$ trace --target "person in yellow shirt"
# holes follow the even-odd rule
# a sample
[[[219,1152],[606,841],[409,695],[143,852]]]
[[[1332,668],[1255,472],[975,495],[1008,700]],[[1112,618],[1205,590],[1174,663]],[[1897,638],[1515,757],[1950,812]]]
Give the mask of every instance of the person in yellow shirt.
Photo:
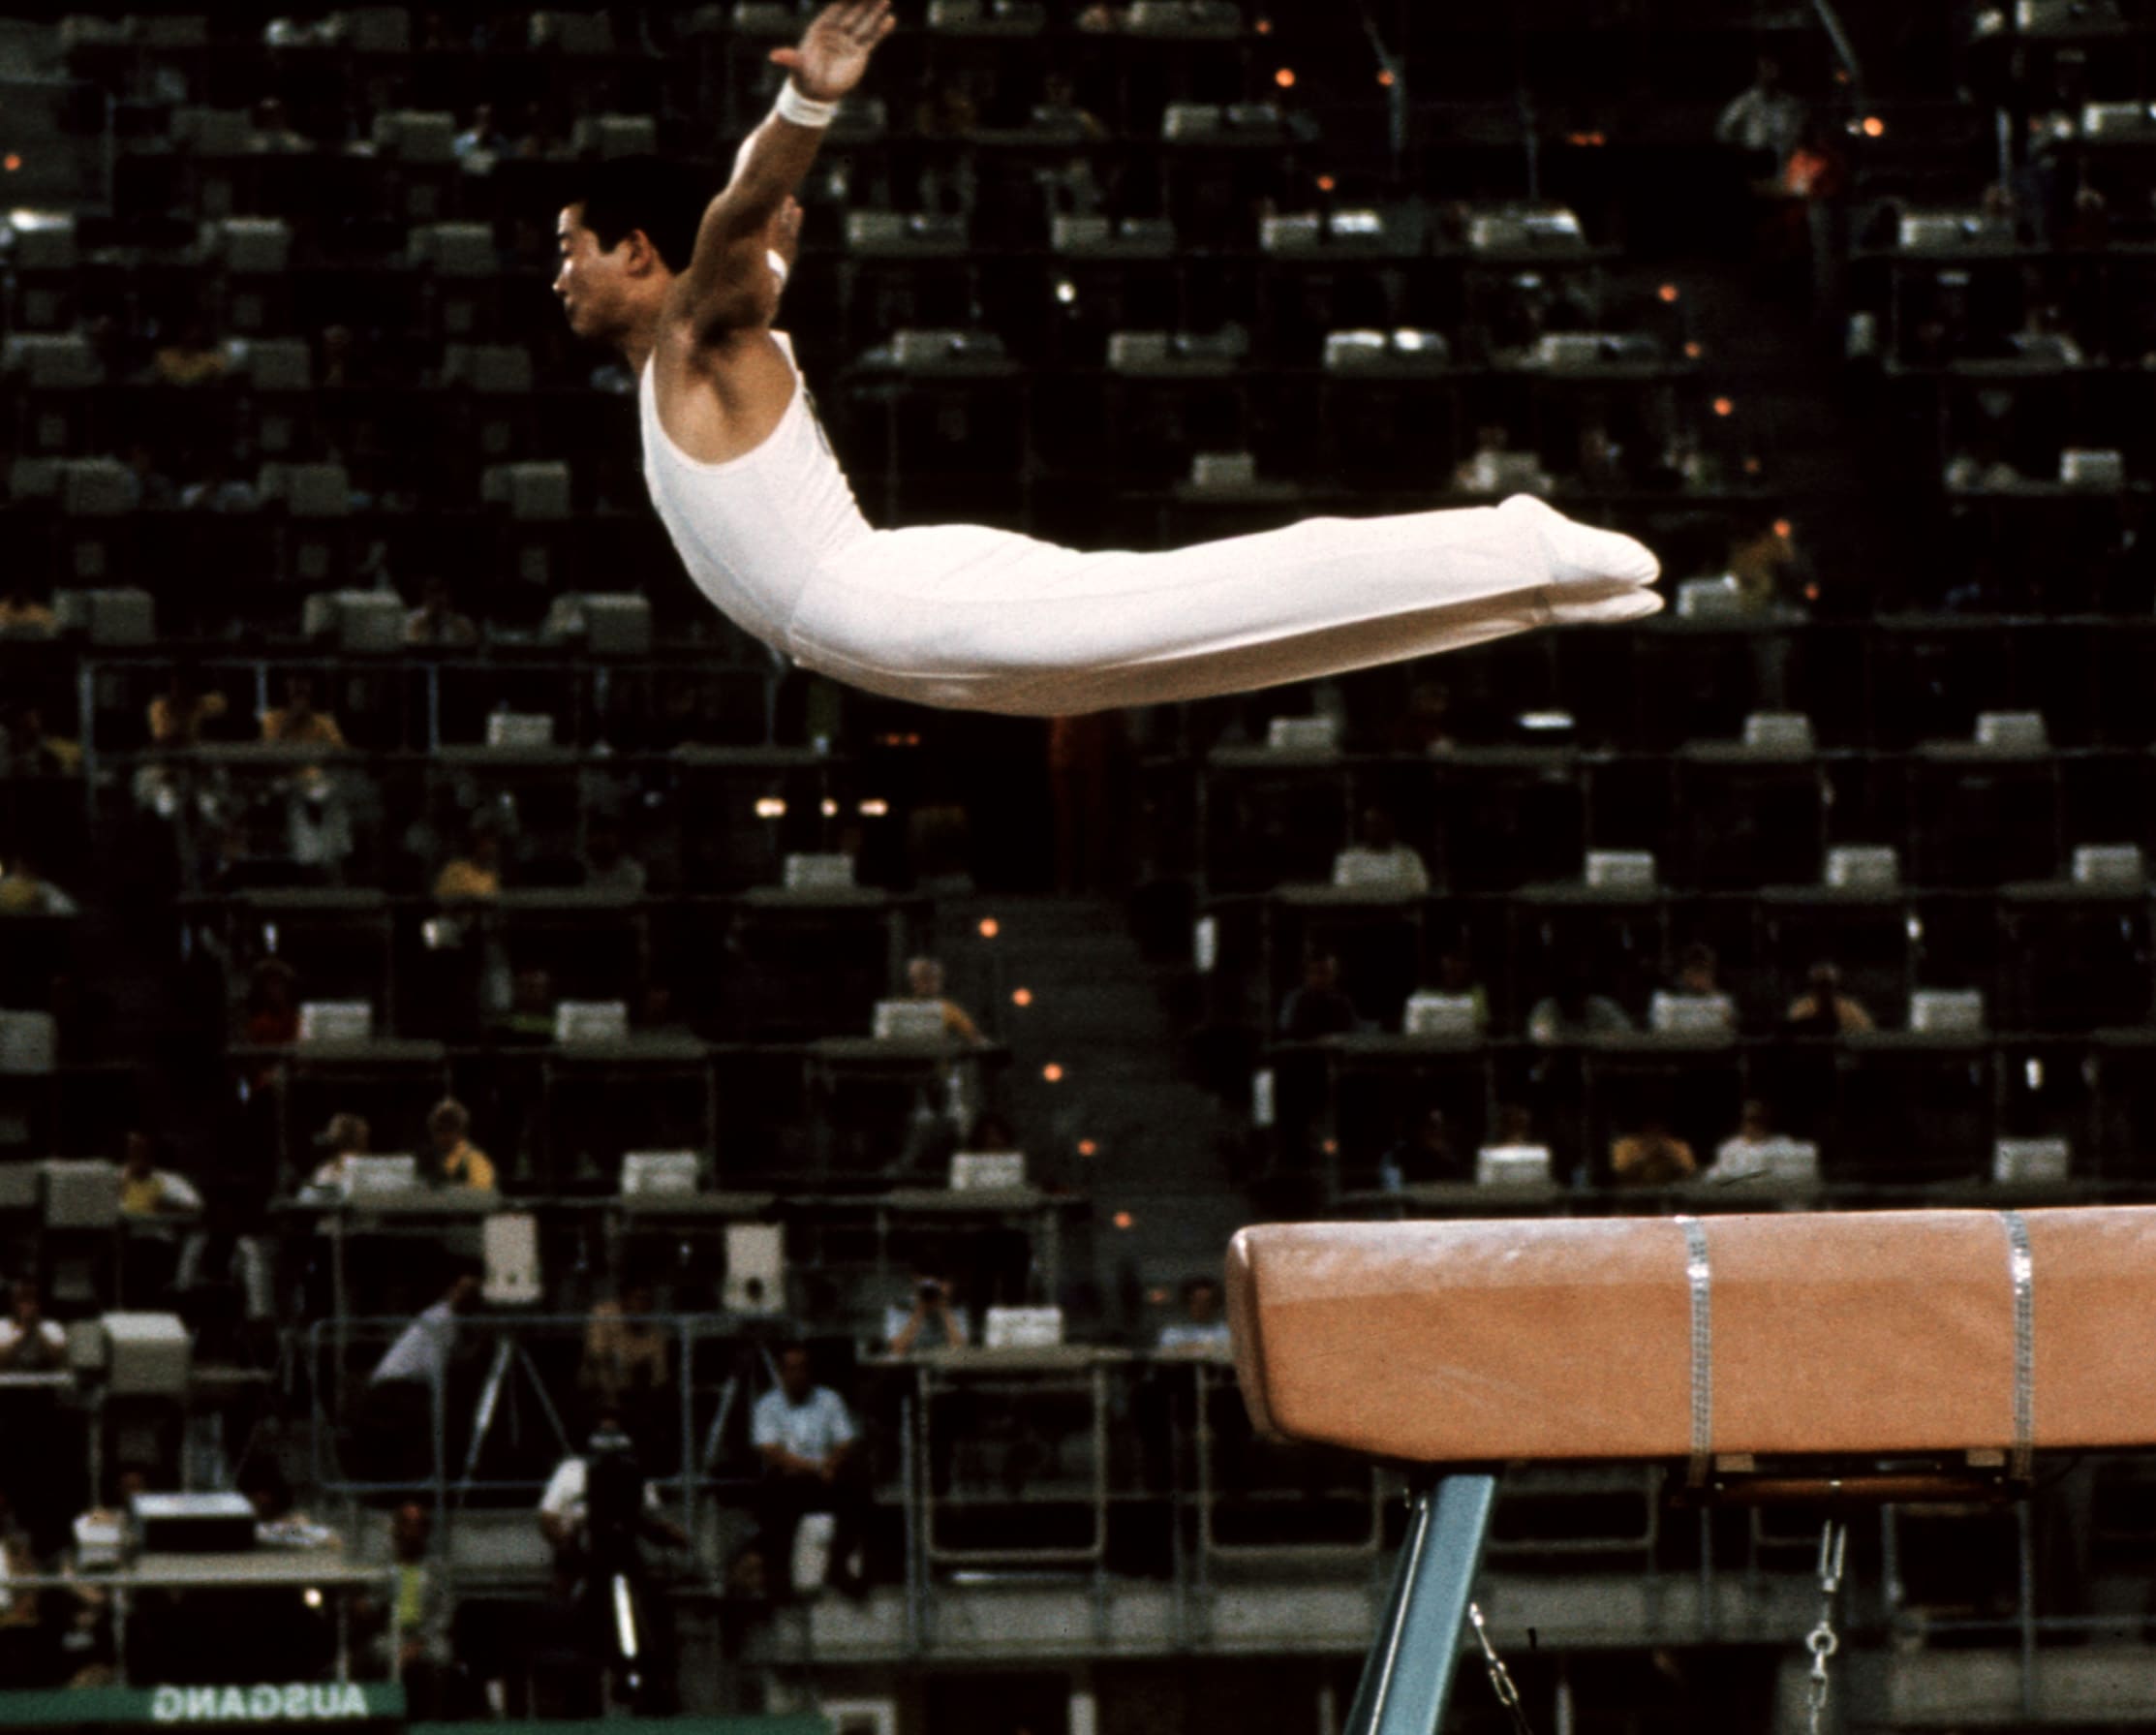
[[[226,715],[229,704],[223,692],[196,690],[186,670],[174,668],[167,692],[152,698],[145,713],[152,746],[175,749],[193,747],[200,741],[205,725]]]
[[[460,899],[491,899],[499,896],[501,889],[499,839],[489,830],[477,829],[472,834],[464,853],[447,862],[438,876],[434,889],[435,898],[446,901]]]
[[[0,596],[0,632],[25,636],[50,636],[56,630],[56,616],[51,608],[29,593],[26,587],[18,585]]]
[[[286,705],[263,712],[261,718],[262,739],[265,743],[343,749],[348,745],[333,715],[314,708],[311,677],[293,674],[286,683]]]
[[[465,1106],[453,1099],[446,1099],[430,1112],[427,1124],[437,1156],[442,1179],[447,1186],[491,1193],[497,1189],[495,1165],[485,1154],[471,1143],[468,1137],[470,1118]]]
[[[203,1202],[200,1193],[183,1175],[156,1166],[156,1145],[148,1133],[138,1129],[126,1134],[120,1180],[119,1208],[123,1215],[136,1219],[201,1211]]]

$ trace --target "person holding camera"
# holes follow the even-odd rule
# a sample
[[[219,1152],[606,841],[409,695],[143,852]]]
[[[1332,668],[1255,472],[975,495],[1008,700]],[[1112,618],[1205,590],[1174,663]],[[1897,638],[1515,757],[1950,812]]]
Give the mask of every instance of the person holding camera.
[[[652,1538],[684,1550],[692,1546],[688,1534],[661,1512],[657,1492],[646,1476],[618,1410],[601,1408],[583,1453],[567,1456],[557,1467],[540,1501],[538,1522],[555,1553],[557,1582],[568,1594],[576,1624],[592,1651],[639,1714],[665,1714],[674,1709],[674,1650],[665,1598],[656,1594],[642,1544]]]
[[[939,1273],[938,1259],[916,1258],[909,1305],[896,1304],[886,1307],[883,1333],[886,1354],[896,1358],[908,1357],[917,1349],[965,1348],[972,1342],[970,1314],[957,1301],[954,1286]]]

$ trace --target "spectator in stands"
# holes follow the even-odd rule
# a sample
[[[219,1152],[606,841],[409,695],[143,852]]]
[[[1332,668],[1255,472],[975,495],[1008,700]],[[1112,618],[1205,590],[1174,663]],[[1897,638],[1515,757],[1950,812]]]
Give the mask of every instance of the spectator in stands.
[[[302,1196],[314,1202],[343,1199],[350,1186],[350,1158],[371,1154],[371,1130],[366,1119],[349,1111],[334,1113],[315,1142],[323,1155],[305,1187]]]
[[[0,597],[0,635],[18,637],[48,637],[57,630],[57,619],[53,609],[32,592],[25,578],[17,577]],[[23,562],[23,570],[30,564]]]
[[[1038,101],[1031,112],[1035,125],[1046,127],[1075,127],[1089,141],[1107,138],[1107,128],[1098,117],[1079,104],[1075,82],[1066,71],[1055,70],[1046,75]]]
[[[1733,1033],[1738,1025],[1735,1002],[1722,988],[1718,978],[1718,962],[1712,948],[1699,942],[1683,947],[1669,989],[1656,992],[1650,1007],[1649,1023],[1651,1029],[1697,1031],[1709,1022]]]
[[[1416,1121],[1411,1130],[1394,1142],[1378,1160],[1378,1181],[1381,1191],[1397,1192],[1406,1185],[1462,1180],[1471,1174],[1471,1167],[1454,1142],[1448,1119],[1442,1110],[1432,1106]]]
[[[1948,462],[1943,476],[1944,486],[1951,492],[2009,491],[2021,485],[2026,479],[2005,456],[2003,441],[1995,430],[1987,428],[1978,434],[1972,444],[1956,451]]]
[[[435,576],[424,580],[419,605],[408,613],[403,631],[406,644],[416,647],[458,649],[476,646],[480,635],[473,619],[455,609],[447,580]]]
[[[287,677],[285,704],[262,712],[261,719],[261,739],[265,743],[341,750],[348,745],[333,715],[315,707],[313,680],[305,674],[293,674]]]
[[[595,1492],[603,1504],[607,1491],[593,1488],[595,1463],[605,1460],[609,1469],[635,1466],[633,1441],[623,1428],[621,1414],[604,1406],[596,1413],[593,1432],[583,1451],[570,1454],[557,1465],[540,1499],[538,1511],[539,1530],[555,1552],[558,1568],[572,1577],[582,1574],[592,1542],[593,1503]],[[658,1492],[637,1467],[635,1479],[641,1484],[633,1497],[644,1528],[682,1547],[690,1545],[687,1534],[662,1515]]]
[[[1440,680],[1418,681],[1410,694],[1407,705],[1395,722],[1389,743],[1395,751],[1430,755],[1447,752],[1457,745],[1451,710],[1450,689]]]
[[[296,973],[281,959],[269,958],[259,961],[251,973],[245,1009],[244,1034],[247,1043],[262,1046],[286,1046],[297,1040],[299,1029]]]
[[[183,1175],[156,1165],[157,1146],[149,1133],[139,1129],[125,1134],[120,1176],[119,1208],[124,1216],[136,1219],[153,1219],[164,1215],[199,1213],[202,1207],[202,1195]]]
[[[36,1683],[45,1669],[46,1641],[42,1594],[32,1588],[11,1589],[11,1582],[40,1575],[42,1568],[29,1534],[18,1521],[7,1493],[0,1489],[0,1681]]]
[[[1547,496],[1554,484],[1534,454],[1511,450],[1509,432],[1500,424],[1490,424],[1479,429],[1476,449],[1455,471],[1453,486],[1457,492],[1475,495],[1528,493]]]
[[[1617,1185],[1644,1187],[1664,1186],[1695,1176],[1698,1166],[1690,1146],[1672,1132],[1664,1120],[1651,1116],[1643,1122],[1638,1131],[1614,1139],[1610,1154],[1612,1175]]]
[[[1805,105],[1783,88],[1781,64],[1771,55],[1758,57],[1753,84],[1727,105],[1715,124],[1716,141],[1737,147],[1755,160],[1762,175],[1785,164],[1797,145],[1805,116]]]
[[[1822,960],[1813,964],[1807,974],[1805,992],[1792,1002],[1785,1015],[1785,1029],[1794,1036],[1826,1036],[1868,1032],[1876,1028],[1872,1015],[1860,1002],[1841,992],[1839,968],[1831,961]]]
[[[139,439],[127,450],[127,490],[137,511],[144,511],[148,513],[160,513],[179,505],[179,491],[157,464],[157,453]]]
[[[152,699],[145,710],[150,745],[160,749],[179,750],[194,747],[202,740],[206,726],[226,716],[229,704],[223,692],[200,690],[191,670],[176,665],[169,674],[166,691]]]
[[[229,368],[229,357],[225,349],[210,338],[206,323],[199,317],[189,320],[171,339],[152,353],[151,383],[164,386],[182,387],[209,384],[223,380]]]
[[[759,1399],[753,1412],[752,1439],[766,1471],[759,1494],[758,1536],[766,1585],[785,1593],[792,1584],[791,1563],[800,1523],[810,1513],[828,1512],[834,1521],[825,1581],[849,1596],[864,1596],[868,1582],[856,1563],[867,1510],[865,1460],[858,1450],[858,1429],[839,1393],[815,1381],[807,1345],[794,1341],[779,1352],[779,1384]]]
[[[1404,896],[1426,894],[1430,888],[1429,873],[1418,851],[1399,839],[1392,815],[1374,806],[1362,814],[1358,841],[1336,854],[1332,880],[1335,886],[1394,890]]]
[[[14,1285],[10,1314],[0,1321],[0,1372],[30,1373],[58,1371],[66,1365],[66,1334],[59,1324],[45,1317],[37,1285],[29,1280],[19,1280]]]
[[[375,1631],[379,1667],[393,1671],[405,1689],[409,1715],[416,1720],[442,1716],[451,1658],[449,1635],[453,1604],[445,1576],[437,1570],[432,1558],[432,1513],[416,1502],[400,1504],[391,1520],[390,1540],[395,1585],[392,1603],[385,1609],[365,1596],[356,1600],[352,1614],[363,1628]]]
[[[285,103],[280,97],[268,96],[256,106],[252,148],[257,154],[277,155],[309,153],[316,149],[315,142],[293,128]]]
[[[510,148],[511,140],[496,124],[496,113],[493,104],[481,102],[474,108],[469,126],[453,139],[452,148],[457,159],[468,168],[476,169],[480,165],[468,161],[476,155],[489,159],[502,155]]]
[[[352,326],[334,322],[322,330],[319,356],[316,363],[316,384],[319,388],[342,389],[372,384],[369,359]]]
[[[964,1348],[973,1341],[970,1312],[964,1306],[954,1284],[942,1269],[944,1262],[934,1251],[925,1248],[916,1253],[910,1292],[908,1304],[893,1304],[885,1308],[882,1336],[886,1354],[904,1358],[918,1348]]]
[[[583,860],[584,887],[589,890],[628,900],[642,898],[648,881],[644,865],[625,850],[619,826],[608,820],[594,824]]]
[[[1312,952],[1306,961],[1303,982],[1284,999],[1278,1020],[1279,1035],[1288,1041],[1306,1041],[1353,1033],[1363,1023],[1353,1003],[1340,985],[1339,958],[1328,952]]]
[[[676,1424],[671,1333],[655,1318],[656,1294],[648,1280],[632,1279],[622,1284],[617,1298],[597,1303],[591,1310],[577,1381],[601,1409],[620,1412],[631,1435],[647,1452],[656,1448],[670,1418]]]
[[[1435,973],[1434,992],[1452,999],[1468,1001],[1472,1005],[1474,1027],[1478,1034],[1488,1034],[1491,1018],[1487,992],[1480,980],[1466,938],[1463,935],[1455,938],[1439,956]]]
[[[1203,1358],[1227,1354],[1232,1347],[1230,1328],[1222,1315],[1223,1297],[1220,1282],[1213,1276],[1202,1274],[1187,1278],[1182,1287],[1183,1317],[1160,1327],[1155,1346],[1156,1353]]]
[[[1764,1102],[1753,1099],[1742,1103],[1738,1131],[1716,1148],[1714,1159],[1701,1178],[1721,1183],[1751,1179],[1765,1172],[1764,1149],[1779,1142],[1772,1130],[1770,1112]]]
[[[78,913],[77,905],[68,894],[45,879],[35,858],[27,852],[18,852],[10,866],[0,876],[0,916],[17,915],[71,916]]]
[[[183,1242],[171,1282],[175,1304],[195,1339],[197,1361],[225,1359],[274,1365],[277,1311],[273,1271],[274,1238],[245,1231],[245,1207],[231,1190],[211,1193],[200,1224]]]
[[[1556,986],[1530,1008],[1526,1033],[1532,1041],[1547,1046],[1580,1041],[1593,1037],[1627,1033],[1635,1026],[1617,1001],[1589,989],[1585,970],[1573,961],[1562,963]]]
[[[219,514],[241,514],[255,512],[262,505],[259,487],[243,476],[234,457],[221,450],[215,450],[193,466],[193,476],[179,488],[178,505],[182,511],[201,511]]]
[[[0,726],[0,767],[13,776],[75,776],[81,770],[81,746],[73,739],[51,735],[46,729],[41,706],[23,702],[5,714],[5,724]]]
[[[1788,612],[1794,604],[1789,593],[1797,557],[1788,523],[1768,507],[1741,511],[1732,524],[1724,578],[1743,611],[1764,617]]]
[[[975,1045],[982,1045],[986,1040],[972,1017],[947,995],[945,972],[941,962],[934,957],[923,955],[909,959],[907,968],[908,994],[911,999],[936,1001],[941,1004],[945,1036],[952,1039]]]
[[[549,972],[539,967],[527,967],[514,972],[509,1005],[488,1022],[495,1040],[510,1044],[544,1044],[553,1041],[558,1022],[553,979]]]
[[[451,1373],[460,1347],[462,1319],[477,1310],[481,1300],[481,1276],[476,1261],[460,1263],[440,1297],[408,1324],[372,1371],[355,1420],[355,1434],[376,1479],[407,1480],[424,1472],[434,1462],[434,1403],[439,1392],[447,1405]]]
[[[489,1193],[496,1190],[496,1169],[491,1160],[469,1140],[470,1116],[465,1106],[454,1099],[444,1099],[429,1114],[426,1127],[434,1149],[439,1175],[446,1187]]]
[[[495,899],[501,892],[501,843],[498,833],[489,825],[475,825],[470,833],[465,852],[444,865],[435,883],[434,896],[441,901]]]

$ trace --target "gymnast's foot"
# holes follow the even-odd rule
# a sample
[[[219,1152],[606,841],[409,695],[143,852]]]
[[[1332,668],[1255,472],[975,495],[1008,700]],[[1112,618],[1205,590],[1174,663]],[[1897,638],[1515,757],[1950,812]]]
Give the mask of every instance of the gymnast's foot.
[[[1631,537],[1574,522],[1533,496],[1516,495],[1503,502],[1496,510],[1533,524],[1542,539],[1553,579],[1546,593],[1553,624],[1590,622],[1606,624],[1640,619],[1661,610],[1664,599],[1650,588],[1660,574],[1660,564],[1651,551]]]

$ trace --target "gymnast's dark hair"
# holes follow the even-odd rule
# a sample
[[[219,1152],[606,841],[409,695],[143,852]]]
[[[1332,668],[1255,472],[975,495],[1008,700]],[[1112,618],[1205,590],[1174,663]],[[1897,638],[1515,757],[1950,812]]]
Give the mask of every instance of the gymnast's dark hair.
[[[702,215],[719,189],[716,173],[701,166],[646,155],[613,158],[589,166],[570,202],[581,203],[583,225],[593,232],[601,250],[611,251],[632,231],[642,231],[668,268],[677,274],[688,269]]]

